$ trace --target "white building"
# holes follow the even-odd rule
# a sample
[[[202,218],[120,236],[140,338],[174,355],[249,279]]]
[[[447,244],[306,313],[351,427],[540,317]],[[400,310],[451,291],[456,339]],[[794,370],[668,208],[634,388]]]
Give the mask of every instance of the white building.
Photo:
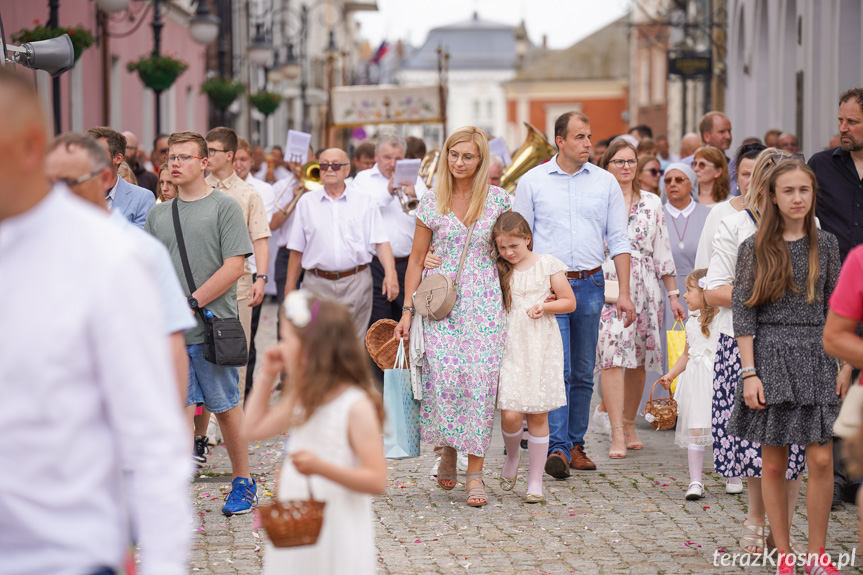
[[[438,47],[449,53],[447,120],[446,130],[450,133],[461,126],[472,125],[480,127],[491,136],[505,136],[506,122],[505,95],[501,84],[513,79],[518,61],[517,46],[517,27],[483,20],[475,12],[471,19],[431,30],[423,46],[407,60],[396,76],[401,85],[429,85],[438,83]],[[439,124],[428,124],[418,129],[421,135],[432,148],[439,147],[445,139]],[[518,143],[508,142],[510,146]]]
[[[726,112],[733,125],[735,146],[747,136],[762,137],[767,130],[774,128],[795,133],[798,137],[802,151],[808,156],[827,147],[830,137],[837,132],[838,96],[848,88],[863,86],[863,3],[859,0],[727,0],[728,31]]]

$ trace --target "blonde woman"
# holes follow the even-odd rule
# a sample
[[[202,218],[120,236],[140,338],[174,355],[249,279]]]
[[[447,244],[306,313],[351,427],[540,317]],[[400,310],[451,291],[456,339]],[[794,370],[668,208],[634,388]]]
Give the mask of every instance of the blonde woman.
[[[483,461],[492,435],[498,377],[505,336],[505,315],[494,254],[490,242],[491,230],[498,216],[510,208],[510,196],[502,189],[488,185],[490,156],[486,134],[476,127],[462,127],[449,137],[443,149],[444,160],[439,163],[436,188],[421,199],[417,212],[416,230],[405,279],[405,299],[403,315],[395,332],[395,337],[408,337],[415,309],[412,297],[424,274],[443,273],[454,279],[470,227],[475,224],[457,290],[456,302],[450,314],[439,321],[423,319],[423,338],[427,361],[421,373],[424,396],[422,406],[423,440],[444,447],[438,474],[438,484],[447,491],[456,486],[456,450],[468,453],[467,505],[478,507],[489,503],[482,478]],[[424,259],[431,246],[442,263],[436,269],[423,270]]]
[[[177,196],[177,189],[173,182],[171,175],[171,172],[167,163],[163,163],[159,170],[158,179],[159,188],[158,201],[169,201]]]

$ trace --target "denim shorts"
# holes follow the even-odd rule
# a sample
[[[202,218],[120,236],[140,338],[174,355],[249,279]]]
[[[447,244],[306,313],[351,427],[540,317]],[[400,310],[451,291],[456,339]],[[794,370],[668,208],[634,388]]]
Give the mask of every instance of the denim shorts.
[[[186,345],[189,358],[189,383],[187,401],[186,406],[203,403],[206,408],[213,413],[222,413],[238,405],[240,396],[238,387],[239,375],[237,367],[218,366],[205,360],[202,353],[203,344]]]

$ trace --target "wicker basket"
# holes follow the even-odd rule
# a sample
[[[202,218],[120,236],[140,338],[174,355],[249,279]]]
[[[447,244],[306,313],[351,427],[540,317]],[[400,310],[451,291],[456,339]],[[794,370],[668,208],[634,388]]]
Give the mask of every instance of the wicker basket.
[[[257,511],[261,522],[269,538],[275,547],[281,548],[312,545],[317,542],[322,527],[324,510],[326,502],[314,500],[311,488],[309,481],[309,500],[293,500],[285,502],[277,501],[271,505],[259,507]]]
[[[399,344],[399,341],[392,336],[398,323],[390,319],[383,319],[374,323],[367,332],[366,337],[366,346],[372,358],[381,370],[393,369],[395,362]],[[405,337],[406,352],[409,345],[409,339]],[[409,369],[409,357],[407,357],[408,367]]]
[[[677,417],[677,402],[672,398],[663,398],[653,399],[653,392],[660,380],[657,380],[651,389],[650,398],[644,407],[645,415],[650,414],[654,419],[650,423],[655,430],[664,430],[671,429],[675,424]]]

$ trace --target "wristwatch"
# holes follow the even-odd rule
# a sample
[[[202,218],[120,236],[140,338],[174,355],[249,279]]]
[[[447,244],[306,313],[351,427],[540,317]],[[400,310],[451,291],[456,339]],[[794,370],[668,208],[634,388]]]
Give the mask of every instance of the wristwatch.
[[[256,274],[255,280],[262,279],[267,283],[268,279],[268,276],[264,274],[258,274],[257,276]]]
[[[194,310],[199,308],[199,304],[197,299],[193,296],[189,296],[187,300],[188,302],[189,307]]]
[[[404,311],[408,311],[413,315],[417,314],[416,313],[416,311],[414,307],[408,306],[403,306],[403,313]]]

